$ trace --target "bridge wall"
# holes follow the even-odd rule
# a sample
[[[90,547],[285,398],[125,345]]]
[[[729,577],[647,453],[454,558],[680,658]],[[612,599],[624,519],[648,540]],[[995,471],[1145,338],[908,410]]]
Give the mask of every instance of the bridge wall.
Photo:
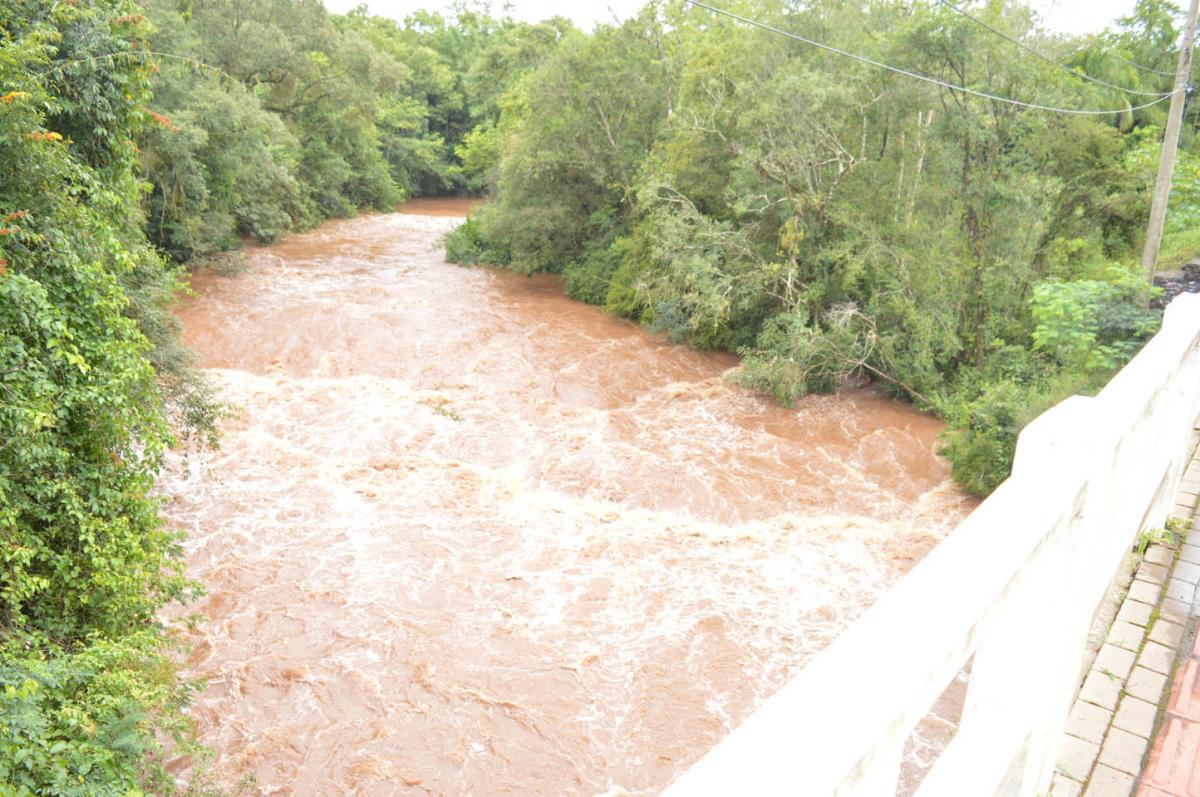
[[[1080,680],[1088,628],[1116,570],[1142,530],[1163,526],[1188,455],[1188,444],[1200,410],[1200,295],[1183,295],[1167,308],[1162,329],[1096,398],[1071,397],[1033,421],[1020,435],[1013,475],[866,614],[667,790],[664,797],[771,797],[775,795],[885,797],[895,794],[903,747],[911,732],[956,675],[971,665],[963,713],[957,732],[918,788],[919,797],[1033,796],[1048,790],[1058,742]]]

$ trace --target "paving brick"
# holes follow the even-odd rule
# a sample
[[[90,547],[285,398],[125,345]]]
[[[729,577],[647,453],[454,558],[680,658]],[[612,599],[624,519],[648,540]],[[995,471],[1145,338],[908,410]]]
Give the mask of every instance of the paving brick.
[[[1200,565],[1181,561],[1176,563],[1173,573],[1174,578],[1193,584],[1200,583]]]
[[[1191,608],[1190,604],[1170,598],[1164,598],[1159,606],[1160,617],[1171,622],[1182,624],[1186,622],[1189,617],[1191,612]]]
[[[1144,556],[1144,561],[1169,567],[1175,559],[1174,551],[1161,545],[1156,544],[1148,547]]]
[[[1156,642],[1148,641],[1145,645],[1138,659],[1138,664],[1151,670],[1166,675],[1170,674],[1173,666],[1176,652],[1173,648],[1169,648]]]
[[[1180,601],[1191,604],[1196,594],[1196,585],[1180,579],[1173,578],[1168,581],[1165,595],[1168,598]]]
[[[1142,761],[1149,744],[1148,739],[1117,728],[1111,728],[1103,743],[1099,759],[1101,763],[1132,776],[1137,776],[1141,771]]]
[[[1177,797],[1168,791],[1164,791],[1161,789],[1156,789],[1152,786],[1148,786],[1142,782],[1141,787],[1138,791],[1138,797]]]
[[[1105,643],[1136,652],[1140,647],[1145,632],[1144,628],[1122,621],[1117,621],[1112,624]]]
[[[1122,680],[1093,669],[1087,677],[1079,694],[1080,699],[1109,710],[1115,710],[1122,691]]]
[[[1131,584],[1128,594],[1128,598],[1144,603],[1153,605],[1157,604],[1161,591],[1159,586],[1146,581],[1134,580]]]
[[[1113,726],[1145,738],[1150,738],[1154,728],[1154,723],[1157,711],[1156,705],[1127,694],[1121,701],[1112,722]]]
[[[1179,558],[1182,561],[1198,564],[1200,564],[1200,545],[1190,544],[1186,544],[1181,547]]]
[[[1150,631],[1149,638],[1154,641],[1171,648],[1176,648],[1179,644],[1182,634],[1182,626],[1165,620],[1160,617],[1154,624]]]
[[[1160,735],[1143,775],[1143,785],[1158,789],[1173,795],[1186,795],[1200,751],[1200,724],[1173,717],[1168,722],[1165,734]]]
[[[1066,734],[1060,747],[1057,768],[1068,777],[1081,782],[1087,779],[1098,756],[1100,746]]]
[[[1126,693],[1157,705],[1161,700],[1166,683],[1166,676],[1139,666],[1134,668],[1125,687]]]
[[[1177,671],[1174,681],[1171,698],[1169,704],[1169,710],[1180,717],[1195,722],[1200,722],[1200,696],[1197,692],[1197,676],[1200,665],[1195,659],[1189,659],[1184,666]]]
[[[1072,709],[1066,728],[1066,732],[1083,740],[1097,744],[1101,744],[1113,718],[1112,711],[1078,699]]]
[[[1135,578],[1155,584],[1161,584],[1166,581],[1168,574],[1168,570],[1165,566],[1143,561],[1137,568],[1135,572]]]
[[[1105,643],[1101,648],[1093,665],[1093,669],[1111,673],[1119,677],[1122,681],[1127,678],[1135,663],[1136,655],[1130,650]]]
[[[1084,793],[1084,797],[1130,797],[1137,782],[1134,777],[1101,764],[1097,766]]]
[[[1146,786],[1144,782],[1137,793],[1137,797],[1178,797],[1175,795],[1150,786]]]
[[[1154,607],[1130,598],[1124,601],[1117,615],[1117,619],[1126,622],[1141,626],[1147,626],[1150,621],[1152,612]]]
[[[1080,797],[1082,790],[1082,784],[1057,774],[1053,778],[1050,791],[1050,797]]]

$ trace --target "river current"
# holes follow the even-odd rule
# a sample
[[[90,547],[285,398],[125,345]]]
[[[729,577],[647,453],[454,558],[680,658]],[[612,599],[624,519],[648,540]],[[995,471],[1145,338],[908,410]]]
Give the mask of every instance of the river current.
[[[426,200],[389,214],[339,221],[249,253],[247,271],[234,276],[199,275],[178,310],[186,337],[234,413],[219,451],[177,458],[163,483],[170,521],[187,532],[188,571],[209,589],[197,608],[210,619],[193,633],[188,671],[208,681],[192,710],[224,780],[254,775],[254,793],[265,795],[652,795],[667,785],[848,625],[972,508],[934,453],[940,422],[865,390],[808,398],[789,409],[725,383],[736,358],[672,345],[641,328],[564,297],[556,278],[446,264],[439,241],[468,208],[462,200]]]

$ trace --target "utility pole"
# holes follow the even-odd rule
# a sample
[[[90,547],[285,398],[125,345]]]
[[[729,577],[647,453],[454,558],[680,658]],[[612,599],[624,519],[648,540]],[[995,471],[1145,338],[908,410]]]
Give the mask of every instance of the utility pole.
[[[1176,157],[1183,112],[1187,94],[1200,0],[1190,0],[1187,23],[1181,45],[1173,93],[1171,97],[1168,120],[1163,142],[1159,168],[1154,190],[1146,239],[1142,257],[1142,265],[1148,275],[1149,285],[1153,287]]]

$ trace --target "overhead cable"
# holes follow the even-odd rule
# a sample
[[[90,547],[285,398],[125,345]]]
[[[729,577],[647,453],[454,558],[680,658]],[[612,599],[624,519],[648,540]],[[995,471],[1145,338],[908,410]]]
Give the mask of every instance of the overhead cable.
[[[937,3],[953,11],[1038,58],[1062,69],[1080,79],[1112,89],[1134,95],[1161,97],[1170,95],[1157,91],[1145,91],[1118,86],[1073,69],[1057,60],[1048,56],[983,20],[977,17],[948,0],[936,0]]]
[[[901,75],[974,96],[1020,107],[1054,113],[1076,115],[1092,116],[1127,113],[1157,105],[1174,95],[1177,91],[1172,91],[1144,104],[1116,109],[1071,109],[1028,102],[972,89],[954,84],[937,78],[892,65],[793,33],[695,0],[685,0],[691,5],[779,35],[793,39],[825,51]]]
[[[1143,65],[1125,58],[1114,52],[1106,52],[1105,54],[1129,65],[1147,72],[1165,76],[1174,77],[1176,73],[1149,67]]]

